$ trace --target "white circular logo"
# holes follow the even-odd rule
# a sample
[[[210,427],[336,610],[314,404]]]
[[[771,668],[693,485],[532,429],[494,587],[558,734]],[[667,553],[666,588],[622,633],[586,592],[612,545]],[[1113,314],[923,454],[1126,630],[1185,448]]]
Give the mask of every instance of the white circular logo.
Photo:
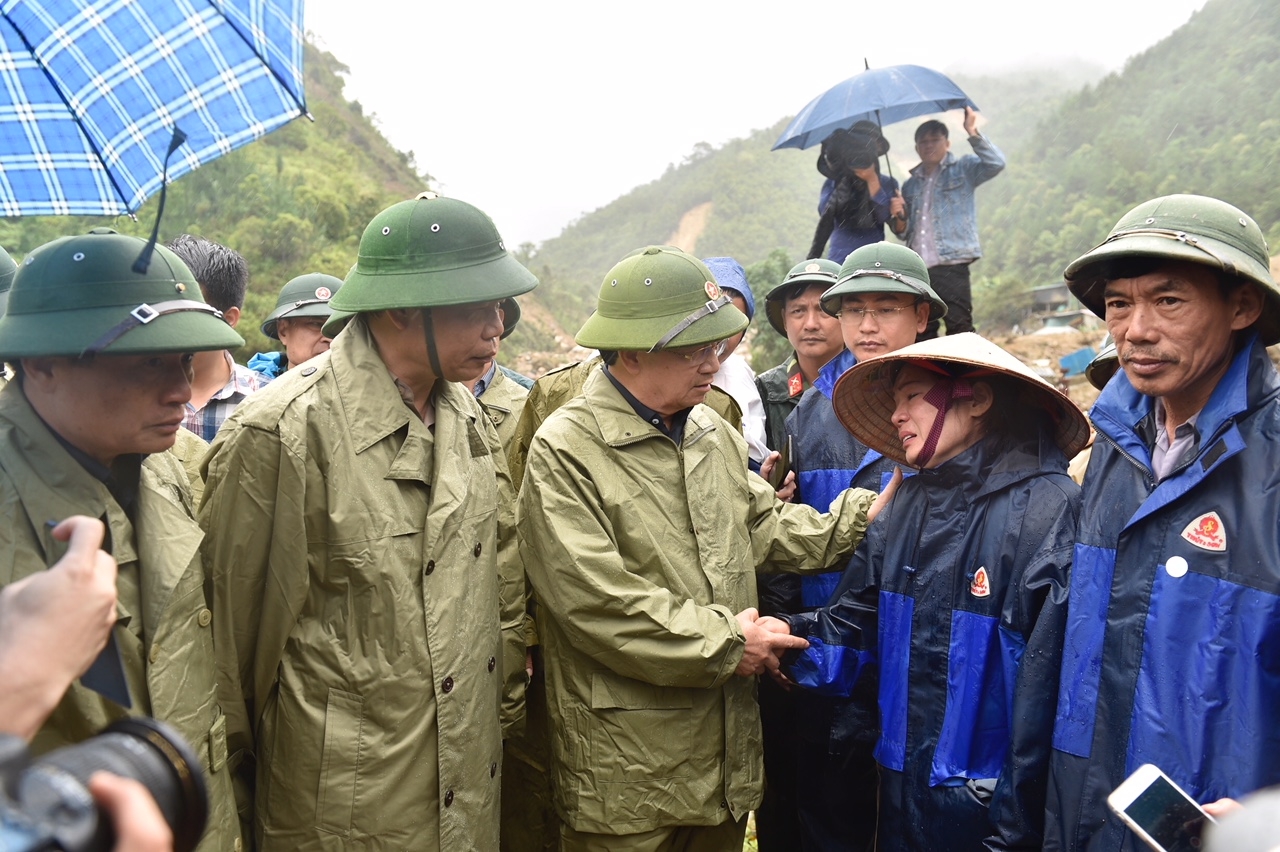
[[[322,286],[315,290],[315,296],[317,299],[328,300],[331,296],[331,292],[329,288]]]
[[[1173,556],[1168,559],[1165,565],[1165,569],[1170,576],[1178,579],[1187,573],[1189,567],[1186,559],[1180,556]]]

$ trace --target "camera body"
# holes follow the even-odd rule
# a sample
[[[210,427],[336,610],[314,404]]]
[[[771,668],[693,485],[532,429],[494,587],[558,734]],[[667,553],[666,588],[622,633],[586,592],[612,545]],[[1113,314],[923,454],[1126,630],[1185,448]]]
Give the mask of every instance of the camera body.
[[[0,735],[0,851],[59,850],[66,852],[111,852],[116,842],[110,818],[98,809],[87,787],[88,777],[100,770],[140,781],[150,792],[173,832],[175,852],[190,852],[202,837],[208,816],[208,793],[202,770],[189,745],[172,729],[154,719],[140,717],[121,720],[85,742],[58,750],[31,761],[25,741],[17,737]]]

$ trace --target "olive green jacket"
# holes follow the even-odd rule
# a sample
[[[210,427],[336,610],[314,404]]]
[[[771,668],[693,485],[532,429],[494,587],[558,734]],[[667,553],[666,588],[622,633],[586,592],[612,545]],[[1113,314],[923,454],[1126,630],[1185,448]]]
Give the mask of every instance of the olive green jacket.
[[[206,460],[206,492],[199,516],[209,535],[206,553],[213,570],[232,752],[254,758],[254,835],[260,849],[295,851],[340,849],[497,849],[501,750],[500,705],[506,671],[513,718],[519,708],[524,680],[523,570],[516,555],[509,480],[491,425],[466,387],[444,382],[436,393],[433,431],[404,403],[363,322],[352,321],[329,350],[250,397],[221,428]]]
[[[213,635],[204,568],[198,554],[203,536],[193,517],[192,499],[183,467],[170,452],[148,456],[142,464],[135,527],[102,482],[67,453],[29,404],[19,384],[11,383],[0,393],[0,585],[5,585],[52,566],[65,551],[65,545],[52,539],[45,523],[78,514],[102,518],[108,527],[107,548],[120,568],[117,637],[134,706],[131,712],[74,682],[33,741],[37,754],[89,738],[112,721],[132,713],[154,716],[172,726],[190,743],[205,765],[211,800],[209,824],[199,852],[231,852],[240,848],[240,835],[227,760],[226,721],[217,704]]]
[[[482,408],[488,416],[496,431],[504,451],[511,445],[522,410],[530,391],[506,374],[500,366],[495,371],[494,379],[479,399]]]
[[[863,537],[872,492],[847,490],[824,516],[808,506],[781,503],[764,480],[748,472],[745,439],[702,404],[691,409],[681,446],[641,419],[601,372],[589,377],[582,395],[549,417],[533,439],[518,504],[519,534],[528,573],[542,606],[539,619],[553,732],[553,778],[559,812],[578,831],[626,835],[672,825],[716,825],[728,818],[741,819],[761,801],[763,776],[760,728],[754,678],[734,675],[746,645],[735,614],[756,604],[755,569],[820,570],[851,551]]]

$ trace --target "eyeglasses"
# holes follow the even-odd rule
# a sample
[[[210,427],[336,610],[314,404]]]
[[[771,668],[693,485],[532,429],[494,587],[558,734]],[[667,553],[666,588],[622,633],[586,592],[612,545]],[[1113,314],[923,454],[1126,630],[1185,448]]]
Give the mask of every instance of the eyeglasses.
[[[869,316],[879,322],[888,322],[894,320],[901,312],[913,309],[916,305],[904,306],[869,308],[842,308],[836,316],[843,319],[847,316],[851,319],[856,315],[859,321]]]
[[[673,349],[668,351],[679,356],[687,362],[697,365],[701,365],[714,355],[717,360],[722,359],[727,349],[728,340],[723,340],[718,342],[694,349]]]

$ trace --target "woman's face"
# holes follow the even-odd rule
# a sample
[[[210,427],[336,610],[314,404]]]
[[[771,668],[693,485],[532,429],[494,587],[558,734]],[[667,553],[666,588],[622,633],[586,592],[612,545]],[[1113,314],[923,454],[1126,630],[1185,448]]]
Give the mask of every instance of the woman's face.
[[[918,462],[939,410],[923,398],[939,381],[948,381],[935,373],[910,364],[901,370],[894,385],[895,409],[892,416],[892,423],[897,429],[908,463],[916,467],[935,468],[958,455],[978,442],[983,434],[981,417],[989,410],[992,400],[990,385],[977,381],[973,386],[974,398],[953,400],[947,412],[941,433],[932,456],[922,465]]]

